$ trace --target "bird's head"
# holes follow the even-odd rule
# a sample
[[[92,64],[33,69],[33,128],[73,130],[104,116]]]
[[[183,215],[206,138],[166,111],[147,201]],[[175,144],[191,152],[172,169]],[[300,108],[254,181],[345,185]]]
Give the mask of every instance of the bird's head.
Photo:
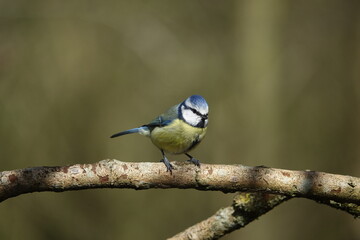
[[[208,124],[208,115],[209,109],[208,105],[206,101],[202,96],[198,95],[192,95],[184,101],[179,105],[179,117],[187,123],[192,126],[202,128],[206,127]]]

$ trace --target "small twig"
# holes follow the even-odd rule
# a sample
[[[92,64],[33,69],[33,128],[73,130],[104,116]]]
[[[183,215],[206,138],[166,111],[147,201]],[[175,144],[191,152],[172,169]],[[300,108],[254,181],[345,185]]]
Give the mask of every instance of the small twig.
[[[352,215],[356,218],[360,217],[360,205],[358,205],[354,203],[343,203],[337,202],[333,200],[319,200],[316,202],[327,205],[336,209],[344,211]]]

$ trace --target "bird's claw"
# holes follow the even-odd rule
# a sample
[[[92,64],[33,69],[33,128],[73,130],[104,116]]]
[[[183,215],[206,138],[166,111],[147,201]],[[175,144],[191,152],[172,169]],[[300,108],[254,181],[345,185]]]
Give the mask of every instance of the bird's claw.
[[[165,165],[167,169],[167,172],[171,172],[169,173],[172,174],[172,170],[175,168],[173,166],[165,156],[164,158],[160,160],[161,163],[162,161]]]
[[[192,163],[198,167],[200,167],[200,161],[199,160],[192,157],[188,160],[186,160]]]

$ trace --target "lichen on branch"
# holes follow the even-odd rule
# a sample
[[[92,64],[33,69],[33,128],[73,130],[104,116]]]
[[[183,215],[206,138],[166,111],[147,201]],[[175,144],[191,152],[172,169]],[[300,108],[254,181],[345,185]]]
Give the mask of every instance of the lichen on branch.
[[[176,188],[187,189],[191,188],[206,191],[210,190],[214,191],[231,192],[243,191],[250,192],[263,192],[284,195],[294,197],[303,197],[320,201],[327,201],[331,200],[342,203],[353,203],[360,206],[360,179],[355,177],[311,171],[295,171],[263,167],[252,167],[240,165],[225,165],[203,164],[199,168],[191,164],[174,162],[175,169],[171,175],[161,163],[139,162],[123,162],[116,160],[105,160],[92,164],[77,164],[68,166],[38,167],[0,172],[0,201],[26,193],[46,191],[52,191],[56,192],[73,190],[97,188],[130,188],[139,190],[153,188]]]

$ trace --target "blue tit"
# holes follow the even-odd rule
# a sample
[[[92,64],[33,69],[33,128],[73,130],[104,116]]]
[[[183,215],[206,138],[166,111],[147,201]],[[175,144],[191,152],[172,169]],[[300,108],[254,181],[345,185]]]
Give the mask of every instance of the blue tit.
[[[200,162],[187,153],[191,150],[203,139],[206,133],[208,122],[208,114],[209,108],[205,99],[199,95],[192,95],[181,103],[172,107],[166,112],[160,115],[153,120],[151,122],[140,127],[131,129],[117,133],[111,136],[111,138],[133,133],[137,133],[149,137],[155,146],[159,148],[162,154],[162,158],[161,162],[163,162],[170,173],[172,173],[173,167],[164,153],[179,154],[184,154],[190,158],[189,161],[200,167]]]

